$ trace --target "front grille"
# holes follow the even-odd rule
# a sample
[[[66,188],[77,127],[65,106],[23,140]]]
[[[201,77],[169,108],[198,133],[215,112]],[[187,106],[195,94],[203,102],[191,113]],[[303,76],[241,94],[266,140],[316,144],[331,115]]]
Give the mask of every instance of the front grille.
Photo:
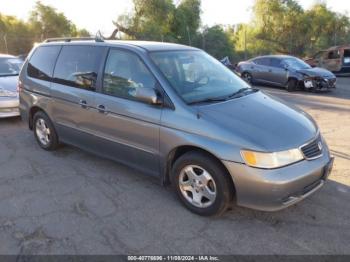
[[[322,155],[322,151],[323,145],[320,135],[318,135],[318,137],[309,143],[301,147],[301,150],[306,159],[314,159],[319,157]]]

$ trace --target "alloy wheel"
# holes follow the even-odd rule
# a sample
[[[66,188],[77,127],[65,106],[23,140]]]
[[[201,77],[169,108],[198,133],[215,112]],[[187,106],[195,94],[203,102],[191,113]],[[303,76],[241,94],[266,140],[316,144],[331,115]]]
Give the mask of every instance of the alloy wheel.
[[[216,199],[217,193],[217,188],[214,180],[210,173],[203,168],[199,166],[193,165],[188,165],[181,170],[179,178],[179,184],[180,190],[185,199],[191,204],[197,207],[201,208],[205,208],[212,205]]]
[[[51,133],[50,129],[44,119],[40,118],[36,120],[35,130],[36,134],[39,141],[43,146],[48,146],[50,142],[51,137]]]
[[[252,79],[252,76],[248,73],[244,73],[242,76],[243,80],[245,80],[247,83],[251,83]]]

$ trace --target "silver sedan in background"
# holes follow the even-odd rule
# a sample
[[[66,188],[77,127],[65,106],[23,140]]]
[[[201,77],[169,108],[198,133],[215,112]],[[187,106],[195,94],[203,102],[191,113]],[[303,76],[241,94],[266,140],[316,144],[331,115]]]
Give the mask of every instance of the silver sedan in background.
[[[17,88],[18,78],[19,73],[22,65],[24,61],[14,56],[1,54],[0,57],[0,118],[19,116],[20,115],[19,110],[19,97]]]
[[[302,89],[312,91],[326,91],[336,87],[336,76],[331,72],[325,69],[315,67],[313,68],[300,59],[292,56],[280,55],[272,55],[268,56],[262,56],[251,59],[247,61],[241,62],[238,64],[236,70],[241,77],[246,81],[250,83],[257,83],[268,84],[283,87],[289,91],[293,91],[296,89]]]

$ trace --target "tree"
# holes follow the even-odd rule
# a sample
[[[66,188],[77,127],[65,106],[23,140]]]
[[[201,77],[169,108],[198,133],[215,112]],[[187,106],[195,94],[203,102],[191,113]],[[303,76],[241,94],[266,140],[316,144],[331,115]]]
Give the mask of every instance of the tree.
[[[52,7],[44,5],[37,1],[35,8],[30,13],[30,17],[28,21],[24,21],[12,16],[0,15],[0,52],[15,54],[24,54],[29,52],[35,42],[40,42],[49,37],[76,36],[88,36],[90,35],[88,31],[84,29],[79,29],[69,20],[65,17],[63,13],[58,12]]]
[[[171,22],[174,6],[171,0],[134,0],[134,10],[131,14],[123,15],[119,17],[117,22],[114,23],[120,31],[122,31],[131,37],[134,38],[146,40],[162,40],[164,36],[170,34],[170,29],[169,25]]]
[[[247,50],[252,54],[273,53],[282,53],[303,56],[334,45],[347,43],[350,39],[349,35],[350,31],[350,22],[349,17],[333,12],[327,8],[326,3],[317,3],[308,10],[304,10],[295,0],[256,0],[253,9],[253,18],[250,24],[245,25],[241,25],[237,31],[236,38],[237,50],[244,51],[243,44],[247,46]]]
[[[32,48],[34,39],[30,30],[27,24],[13,16],[0,15],[0,53],[5,53],[20,54],[28,52]]]
[[[173,35],[173,37],[177,39],[177,42],[185,44],[192,45],[193,41],[197,34],[198,28],[200,27],[201,21],[200,15],[201,11],[201,2],[198,0],[184,0],[180,2],[180,3],[174,11],[174,17],[171,26],[171,32]]]
[[[227,56],[231,59],[233,59],[235,55],[234,48],[234,41],[232,37],[233,35],[233,29],[231,28],[224,29],[221,25],[216,25],[214,26],[205,28],[202,34],[202,40],[201,47],[207,52],[218,59],[220,59]],[[200,46],[199,42],[197,45]]]
[[[31,27],[36,39],[44,40],[44,39],[52,37],[71,36],[72,31],[75,32],[76,30],[75,26],[73,25],[71,21],[67,19],[63,13],[57,12],[55,8],[45,5],[40,2],[36,2],[35,8],[31,11],[29,19],[29,24]]]
[[[191,44],[193,38],[195,38],[200,24],[200,0],[182,0],[176,8],[172,0],[133,0],[134,5],[134,9],[132,13],[119,16],[116,22],[113,22],[117,28],[114,33],[121,31],[130,37],[135,39],[165,41]]]

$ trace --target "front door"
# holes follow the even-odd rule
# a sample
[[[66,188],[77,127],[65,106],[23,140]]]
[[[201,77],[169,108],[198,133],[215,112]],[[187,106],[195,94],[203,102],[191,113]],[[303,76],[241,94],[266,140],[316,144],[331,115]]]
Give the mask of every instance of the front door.
[[[269,81],[274,84],[279,85],[284,87],[287,82],[287,71],[285,66],[284,65],[282,60],[278,58],[270,58],[270,76]]]
[[[107,156],[140,169],[147,173],[159,175],[159,127],[162,109],[161,107],[148,104],[139,101],[134,97],[135,91],[138,87],[151,88],[156,88],[157,82],[152,74],[138,56],[132,52],[121,49],[111,49],[108,55],[104,71],[103,80],[103,86],[101,92],[96,94],[96,103],[98,111],[98,115],[96,121],[96,134],[100,137],[103,144],[101,148]]]

